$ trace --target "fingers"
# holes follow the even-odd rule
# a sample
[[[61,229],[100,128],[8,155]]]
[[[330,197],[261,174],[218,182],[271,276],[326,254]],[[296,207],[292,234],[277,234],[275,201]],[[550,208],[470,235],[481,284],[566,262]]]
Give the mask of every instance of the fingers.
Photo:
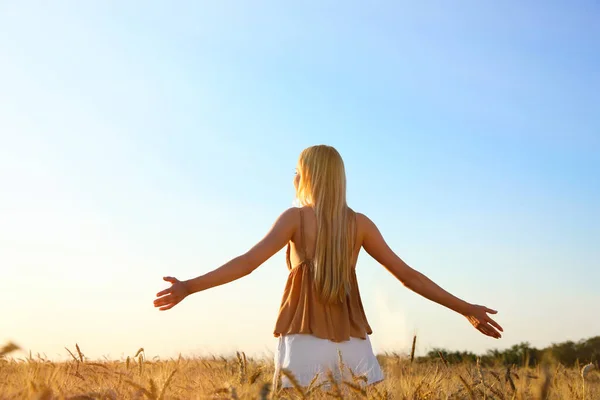
[[[493,319],[488,317],[487,320],[488,324],[489,323],[497,329],[502,332],[503,332],[503,328],[495,321]]]
[[[487,336],[495,337],[494,336],[494,335],[489,329],[486,325],[481,325],[477,326],[477,328],[479,331]]]
[[[171,304],[159,308],[159,311],[165,311],[170,309],[176,305],[178,303],[171,303]]]
[[[160,307],[159,310],[162,311],[168,310],[177,304],[182,300],[182,297],[175,294],[174,289],[178,288],[174,285],[180,281],[174,277],[166,276],[162,278],[163,280],[172,284],[170,288],[162,290],[156,294],[157,298],[153,302],[155,307]]]
[[[501,334],[497,331],[491,327],[488,327],[488,335],[492,337],[497,339],[501,338]]]
[[[493,319],[486,315],[485,321],[490,324],[497,329],[502,332],[503,332],[503,328],[495,321]],[[491,314],[497,314],[497,311],[486,307],[484,307],[485,312]]]
[[[154,306],[157,307],[165,305],[171,303],[178,302],[174,295],[170,294],[168,295],[154,300]]]
[[[159,297],[167,294],[172,293],[172,287],[167,289],[160,291],[162,292],[158,292],[156,296]],[[172,284],[173,284],[179,281],[176,278],[168,276],[164,277],[163,276],[163,280],[171,283]]]
[[[479,330],[486,335],[497,339],[501,337],[500,333],[497,331],[491,326],[487,324],[482,323],[477,326],[478,331]]]
[[[494,314],[498,311],[482,306],[477,306],[477,311],[467,317],[473,326],[482,333],[486,335],[497,339],[501,338],[500,332],[503,332],[503,328],[495,321],[487,315],[487,313]]]
[[[169,309],[173,307],[180,302],[178,301],[171,301],[173,302],[169,302],[162,304],[160,304],[160,308],[158,305],[155,307],[159,307],[159,312],[160,311],[168,310]]]

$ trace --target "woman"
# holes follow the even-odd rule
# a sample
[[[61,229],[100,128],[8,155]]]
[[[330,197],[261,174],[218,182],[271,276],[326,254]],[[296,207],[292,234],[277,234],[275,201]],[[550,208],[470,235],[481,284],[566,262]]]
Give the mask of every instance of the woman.
[[[355,212],[347,206],[345,169],[341,156],[333,147],[322,145],[307,148],[300,155],[294,180],[296,195],[302,207],[289,209],[281,214],[265,237],[246,253],[208,273],[187,281],[180,281],[170,276],[163,279],[171,283],[171,287],[158,293],[153,305],[167,311],[191,294],[233,281],[249,274],[281,249],[287,245],[286,259],[289,273],[274,332],[279,341],[275,359],[276,378],[283,367],[291,371],[302,386],[308,386],[316,374],[324,378],[328,371],[336,371],[339,354],[352,374],[365,376],[367,385],[383,380],[383,375],[368,338],[372,331],[364,312],[356,278],[355,267],[361,247],[388,270],[405,286],[419,294],[464,316],[479,332],[499,339],[502,328],[487,315],[497,312],[486,307],[468,303],[450,294],[402,261],[387,245],[375,224],[366,216]],[[292,385],[285,376],[281,382],[284,388]]]

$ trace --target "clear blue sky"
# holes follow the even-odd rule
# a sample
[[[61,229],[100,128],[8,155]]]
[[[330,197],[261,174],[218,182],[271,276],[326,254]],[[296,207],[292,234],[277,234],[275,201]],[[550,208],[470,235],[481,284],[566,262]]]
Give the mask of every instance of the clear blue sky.
[[[0,327],[0,342],[12,339],[26,349],[61,358],[76,341],[90,357],[129,355],[143,345],[150,357],[238,350],[264,354],[274,349],[273,328],[286,276],[283,251],[241,281],[194,296],[165,314],[152,308],[153,295],[164,287],[162,275],[190,278],[208,271],[247,250],[265,234],[277,216],[293,203],[292,177],[299,152],[309,145],[324,143],[337,147],[347,163],[349,205],[373,219],[393,249],[407,262],[459,297],[500,310],[497,319],[506,329],[500,342],[481,336],[463,318],[406,290],[365,253],[360,257],[358,275],[376,349],[405,351],[416,331],[420,353],[436,347],[479,352],[492,347],[503,348],[525,340],[537,346],[600,334],[600,320],[597,316],[600,247],[600,8],[597,2],[379,2],[208,2],[0,2],[0,288],[3,298]]]

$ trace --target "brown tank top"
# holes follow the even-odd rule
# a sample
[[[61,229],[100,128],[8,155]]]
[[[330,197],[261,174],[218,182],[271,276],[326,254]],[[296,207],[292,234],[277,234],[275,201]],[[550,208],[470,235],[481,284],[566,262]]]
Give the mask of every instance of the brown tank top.
[[[286,257],[289,272],[274,332],[275,337],[288,334],[311,334],[319,338],[328,339],[335,342],[348,341],[351,337],[365,339],[372,331],[366,317],[360,295],[354,266],[351,273],[350,290],[344,301],[328,304],[321,301],[315,286],[312,268],[314,268],[312,257],[307,256],[303,222],[303,210],[300,208],[300,221],[301,247],[305,260],[292,267],[290,260],[290,242],[287,246]],[[356,213],[352,212],[353,218],[356,218]],[[354,224],[356,230],[356,219]]]

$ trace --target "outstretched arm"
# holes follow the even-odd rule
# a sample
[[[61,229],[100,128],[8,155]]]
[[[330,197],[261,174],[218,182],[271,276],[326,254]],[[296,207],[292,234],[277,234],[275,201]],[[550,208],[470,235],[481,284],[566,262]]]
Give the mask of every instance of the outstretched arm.
[[[487,313],[495,314],[497,312],[486,307],[468,303],[444,290],[423,274],[410,267],[390,249],[375,224],[366,216],[359,214],[362,224],[365,228],[362,240],[362,244],[367,253],[380,263],[406,287],[428,299],[446,307],[466,317],[473,326],[484,334],[496,338],[500,338],[501,326],[489,317]]]
[[[160,307],[159,310],[167,310],[173,307],[190,294],[228,283],[248,275],[285,246],[292,237],[296,229],[298,218],[298,209],[290,208],[281,214],[265,237],[247,252],[231,260],[220,267],[208,273],[186,281],[180,281],[172,277],[165,277],[164,280],[173,283],[171,287],[156,294],[157,298],[154,302],[155,307]]]

